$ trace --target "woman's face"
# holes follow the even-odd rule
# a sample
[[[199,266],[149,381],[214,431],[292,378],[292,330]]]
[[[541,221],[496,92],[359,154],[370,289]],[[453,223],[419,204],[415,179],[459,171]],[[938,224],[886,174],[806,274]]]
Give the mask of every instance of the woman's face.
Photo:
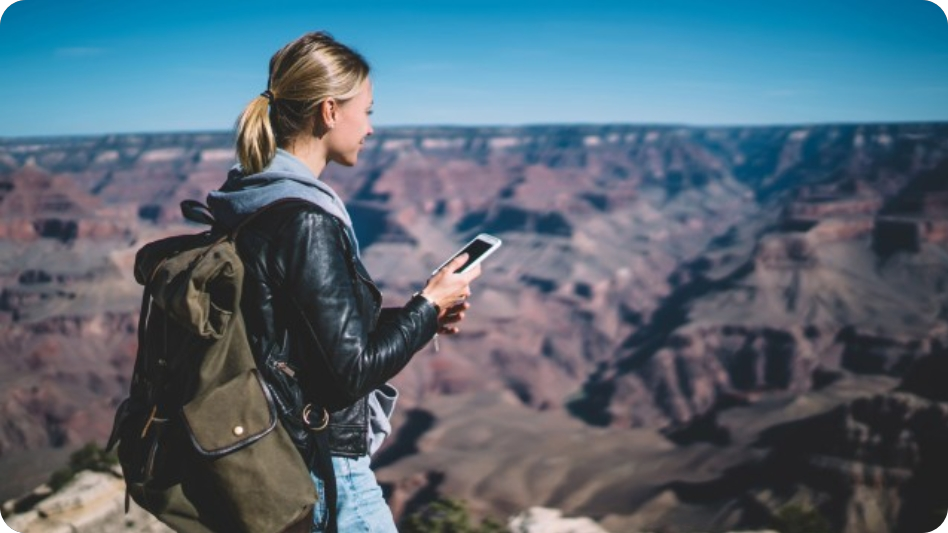
[[[355,165],[366,138],[373,134],[370,118],[373,96],[371,80],[366,79],[358,95],[337,105],[333,127],[326,136],[327,155],[329,160],[345,166],[351,166]]]

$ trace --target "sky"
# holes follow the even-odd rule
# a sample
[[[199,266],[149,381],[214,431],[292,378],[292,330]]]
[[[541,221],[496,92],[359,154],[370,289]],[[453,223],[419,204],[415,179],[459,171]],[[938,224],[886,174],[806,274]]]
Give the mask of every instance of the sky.
[[[243,107],[266,87],[268,58],[281,46],[308,31],[325,30],[366,56],[373,68],[375,127],[411,125],[670,124],[705,126],[948,121],[948,15],[928,0],[582,0],[305,1],[184,0],[21,0],[8,7],[0,19],[0,137],[183,131],[230,130]]]

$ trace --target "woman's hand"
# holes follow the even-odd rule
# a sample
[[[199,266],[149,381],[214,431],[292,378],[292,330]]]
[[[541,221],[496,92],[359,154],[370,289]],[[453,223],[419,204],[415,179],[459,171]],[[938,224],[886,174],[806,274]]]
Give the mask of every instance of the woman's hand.
[[[429,279],[421,294],[430,301],[434,302],[440,309],[438,318],[439,324],[439,333],[453,334],[459,331],[457,327],[452,325],[464,319],[464,311],[470,307],[466,301],[471,295],[470,283],[482,274],[480,264],[464,273],[455,273],[455,271],[463,266],[468,258],[467,254],[463,254],[449,263]]]
[[[464,319],[464,311],[470,308],[470,304],[467,302],[462,302],[448,309],[443,315],[439,315],[439,326],[438,333],[441,334],[453,335],[459,332],[459,328],[454,325],[458,323]]]

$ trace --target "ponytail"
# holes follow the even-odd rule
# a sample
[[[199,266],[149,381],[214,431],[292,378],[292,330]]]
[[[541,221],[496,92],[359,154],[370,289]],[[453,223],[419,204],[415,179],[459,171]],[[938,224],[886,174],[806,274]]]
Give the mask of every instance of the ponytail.
[[[261,172],[272,161],[276,154],[277,144],[270,121],[268,111],[270,100],[264,93],[250,102],[238,119],[236,147],[237,157],[245,175],[255,174]]]
[[[325,99],[331,97],[343,102],[358,94],[364,81],[368,78],[370,67],[362,56],[350,48],[336,41],[326,32],[310,32],[282,47],[270,60],[266,91],[249,103],[237,121],[236,153],[245,175],[259,173],[270,164],[276,154],[277,147],[286,147],[301,135],[311,134],[320,121],[319,106]]]

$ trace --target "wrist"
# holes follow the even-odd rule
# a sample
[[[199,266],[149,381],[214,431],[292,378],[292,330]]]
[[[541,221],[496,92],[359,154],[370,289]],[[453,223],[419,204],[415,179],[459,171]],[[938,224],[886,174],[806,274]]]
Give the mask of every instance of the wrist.
[[[433,306],[439,317],[441,313],[441,308],[434,299],[427,295],[422,291],[418,291],[412,295],[412,298],[421,298],[428,302],[432,306]]]

